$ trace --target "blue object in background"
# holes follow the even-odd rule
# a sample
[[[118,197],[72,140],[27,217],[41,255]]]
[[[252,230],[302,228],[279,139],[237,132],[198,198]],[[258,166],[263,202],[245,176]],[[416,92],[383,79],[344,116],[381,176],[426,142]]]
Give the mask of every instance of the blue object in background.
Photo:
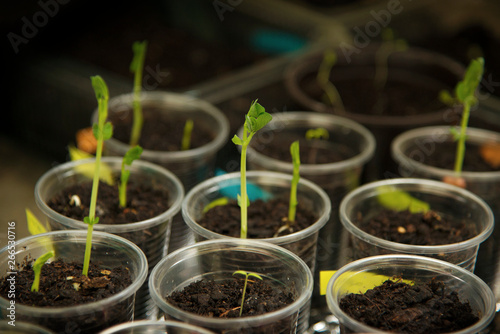
[[[250,201],[251,202],[258,199],[261,199],[265,201],[271,198],[271,194],[251,182],[247,182],[247,194]],[[220,193],[225,197],[232,199],[237,200],[237,196],[240,192],[240,184],[238,183],[234,184],[234,181],[227,181],[228,185],[226,186],[222,183],[219,185],[221,186]],[[226,172],[220,169],[216,169],[215,174],[217,176],[226,174]]]
[[[250,39],[251,44],[256,50],[270,54],[279,54],[293,52],[301,49],[308,43],[305,39],[294,34],[277,30],[263,29],[256,30],[251,36]]]

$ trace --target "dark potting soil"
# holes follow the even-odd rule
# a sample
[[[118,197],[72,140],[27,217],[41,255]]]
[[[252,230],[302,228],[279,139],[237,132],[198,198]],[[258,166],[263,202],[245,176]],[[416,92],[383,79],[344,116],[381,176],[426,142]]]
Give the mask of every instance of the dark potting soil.
[[[177,291],[166,297],[168,302],[179,308],[189,312],[204,316],[216,318],[234,318],[239,317],[244,283],[244,278],[240,278],[236,277],[230,278],[219,281],[204,279],[190,284],[181,291]],[[265,281],[249,277],[245,295],[245,300],[242,313],[242,316],[255,316],[274,311],[282,308],[292,303],[295,298],[290,287],[271,285]]]
[[[294,141],[299,140],[300,159],[302,164],[323,164],[339,162],[350,158],[354,156],[354,152],[351,148],[341,145],[336,144],[332,141],[317,139],[305,140],[305,132],[301,135],[296,135],[288,134],[284,135],[270,134],[268,135],[274,139],[272,141],[261,144],[258,137],[251,145],[255,150],[266,156],[285,162],[292,162],[290,151],[290,146]]]
[[[420,162],[426,165],[432,166],[445,169],[453,170],[455,161],[456,149],[457,142],[448,141],[444,141],[446,142],[438,143],[435,145],[433,150],[426,150],[427,154],[418,155],[419,157],[424,159]],[[466,147],[463,167],[463,171],[479,172],[494,171],[500,171],[500,166],[496,167],[496,168],[487,163],[484,159],[481,158],[480,149],[480,145],[473,143],[466,143]],[[411,148],[406,152],[410,152],[416,148]]]
[[[180,151],[182,140],[184,127],[187,117],[175,117],[162,112],[158,109],[143,107],[144,122],[139,143],[140,146],[147,150],[164,151]],[[114,113],[110,113],[109,119],[113,125],[113,138],[125,143],[129,143],[132,126],[133,110],[127,110],[126,112]],[[196,148],[204,145],[215,139],[215,134],[199,122],[194,121],[191,137],[191,148]]]
[[[412,213],[407,210],[401,211],[387,210],[383,210],[375,216],[368,219],[359,218],[359,228],[370,234],[386,240],[405,244],[416,245],[440,245],[456,243],[469,239],[477,235],[477,231],[471,226],[467,225],[464,221],[451,220],[441,216],[432,210],[425,213]]]
[[[446,108],[444,104],[438,100],[438,95],[439,91],[445,89],[450,90],[451,88],[444,85],[418,85],[410,81],[388,80],[384,88],[380,91],[375,89],[373,80],[369,73],[365,73],[361,78],[356,77],[339,79],[334,70],[331,79],[338,91],[347,112],[358,114],[396,116],[409,116],[423,114]],[[308,95],[315,100],[324,101],[324,91],[319,86],[316,81],[316,74],[304,78],[300,85]],[[369,67],[366,72],[370,72]]]
[[[288,200],[280,197],[266,201],[260,199],[252,201],[248,209],[248,238],[270,238],[275,237],[278,230],[285,225],[288,215]],[[214,207],[205,213],[202,218],[198,220],[199,224],[207,229],[220,234],[233,237],[240,237],[241,219],[241,215],[240,208],[235,200],[226,205]],[[296,212],[296,218],[293,227],[293,233],[305,229],[317,221],[317,217],[309,209],[302,206],[299,201]],[[286,229],[281,232],[279,236],[290,234],[290,230]]]
[[[425,284],[409,285],[403,282],[386,281],[381,285],[367,291],[363,294],[349,294],[343,297],[340,302],[340,308],[351,317],[369,326],[386,331],[401,333],[423,333],[427,334],[438,333],[448,333],[458,331],[476,323],[480,319],[473,313],[468,301],[461,302],[457,293],[449,289],[443,282],[434,279]]]
[[[79,305],[101,300],[116,294],[128,287],[132,282],[130,275],[129,269],[122,266],[111,270],[103,269],[92,263],[90,264],[88,277],[82,275],[83,264],[71,262],[67,263],[60,260],[46,263],[42,268],[39,288],[39,292],[31,292],[31,288],[34,278],[34,274],[31,265],[32,261],[28,261],[23,265],[20,266],[16,276],[16,302],[25,305],[44,307],[59,307]],[[10,286],[10,282],[5,278],[0,281],[0,295],[7,299]]]
[[[127,204],[125,209],[119,207],[118,181],[112,186],[103,182],[99,182],[98,195],[96,210],[96,216],[100,218],[99,224],[124,224],[137,222],[152,218],[168,210],[169,206],[168,201],[168,190],[159,188],[155,189],[143,183],[134,181],[131,177],[127,187]],[[83,221],[83,218],[89,215],[89,211],[92,187],[92,181],[82,183],[70,186],[64,189],[47,202],[48,206],[54,210],[67,217],[78,220]],[[71,204],[71,197],[76,194],[80,199],[82,205],[78,206]]]

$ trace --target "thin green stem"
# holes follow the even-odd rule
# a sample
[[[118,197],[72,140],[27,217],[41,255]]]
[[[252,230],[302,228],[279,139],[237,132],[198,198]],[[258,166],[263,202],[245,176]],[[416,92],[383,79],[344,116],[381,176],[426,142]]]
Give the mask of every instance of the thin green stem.
[[[187,119],[184,127],[182,141],[181,146],[181,150],[187,150],[190,148],[191,142],[191,136],[194,124],[192,119]]]
[[[132,146],[138,145],[143,125],[143,118],[142,107],[140,99],[141,92],[142,86],[143,70],[146,50],[147,48],[147,41],[142,42],[135,42],[133,46],[134,56],[130,68],[132,72],[134,72],[133,104],[133,116],[134,116],[132,129],[130,143],[131,147]]]
[[[84,276],[88,276],[88,272],[90,263],[91,251],[92,240],[93,224],[89,224],[87,231],[86,244],[85,252],[84,257],[84,265],[82,273]]]
[[[461,121],[460,132],[457,145],[456,153],[456,157],[455,161],[454,170],[457,175],[460,175],[462,171],[465,152],[466,133],[470,112],[471,106],[469,103],[465,102]]]

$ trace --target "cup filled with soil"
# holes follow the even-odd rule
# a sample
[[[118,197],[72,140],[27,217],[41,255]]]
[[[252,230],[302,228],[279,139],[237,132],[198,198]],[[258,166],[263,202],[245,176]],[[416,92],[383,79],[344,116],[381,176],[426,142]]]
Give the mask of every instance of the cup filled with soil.
[[[300,315],[300,311],[311,297],[313,285],[311,272],[308,266],[297,256],[284,248],[265,242],[248,239],[228,239],[206,240],[178,250],[168,255],[153,270],[149,280],[150,291],[153,299],[164,313],[165,319],[181,321],[219,333],[295,333],[304,320]]]
[[[224,114],[218,108],[203,100],[195,98],[186,94],[166,92],[141,92],[141,103],[144,121],[138,144],[144,149],[141,155],[141,159],[155,163],[168,169],[180,179],[186,191],[214,174],[215,163],[217,153],[227,141],[229,134],[229,122]],[[113,125],[113,137],[104,143],[104,154],[111,156],[123,156],[130,148],[130,142],[133,120],[133,94],[125,94],[110,99],[108,119]],[[174,220],[172,226],[172,237],[169,243],[169,250],[174,250],[189,244],[193,242],[193,235],[179,214]],[[192,127],[189,146],[184,150],[182,146],[184,129],[188,120],[192,120]],[[94,121],[98,119],[96,110],[93,116]]]
[[[357,53],[336,49],[336,61],[330,71],[324,72],[323,76],[335,87],[339,97],[331,101],[317,73],[324,71],[325,55],[329,50],[322,50],[304,56],[293,61],[285,72],[285,85],[290,96],[305,109],[325,113],[331,113],[354,120],[367,127],[375,135],[377,145],[374,157],[369,163],[365,176],[368,181],[384,178],[386,172],[393,171],[394,165],[390,158],[390,142],[397,134],[412,128],[430,125],[450,124],[457,119],[457,111],[442,103],[438,97],[441,90],[451,90],[463,76],[465,69],[462,64],[444,55],[428,50],[410,47],[403,51],[389,51],[388,44],[372,43]]]
[[[480,244],[488,238],[493,231],[494,223],[493,214],[490,208],[481,198],[462,188],[434,180],[405,178],[378,181],[366,184],[349,193],[341,203],[339,212],[342,223],[351,236],[352,260],[381,254],[409,254],[433,257],[455,264],[473,272]]]
[[[404,177],[423,178],[442,181],[455,178],[454,163],[457,143],[454,139],[449,127],[443,126],[435,126],[433,127],[423,127],[404,132],[395,138],[391,146],[392,156],[398,164],[398,174]],[[461,185],[484,200],[492,210],[497,222],[500,218],[500,160],[500,133],[483,129],[469,127],[466,131],[465,151],[462,171],[459,177],[465,182]],[[488,283],[500,302],[500,279],[496,274],[500,269],[498,259],[500,255],[500,229],[495,228],[492,235],[483,243],[479,250],[475,273]]]
[[[300,173],[301,177],[317,184],[326,192],[331,201],[332,213],[327,223],[321,228],[318,238],[318,246],[315,276],[315,282],[319,282],[319,271],[337,269],[344,265],[346,246],[341,244],[348,238],[339,221],[338,208],[341,200],[348,192],[353,190],[359,185],[364,166],[373,156],[375,149],[375,140],[372,134],[363,126],[356,122],[343,117],[323,113],[311,112],[287,112],[272,114],[273,120],[259,131],[254,137],[248,148],[247,155],[248,167],[253,170],[266,170],[292,174],[293,168],[290,146],[294,141],[299,141],[300,155]],[[319,305],[328,312],[324,298],[319,293],[319,284],[315,284],[315,292],[313,296],[313,304]],[[242,128],[237,135],[242,138]]]
[[[120,207],[118,186],[120,182],[120,175],[122,159],[118,157],[103,157],[101,167],[103,177],[100,182],[98,193],[96,211],[100,222],[94,225],[94,230],[115,234],[130,240],[141,248],[147,256],[149,267],[153,268],[165,254],[173,218],[180,210],[184,194],[183,185],[173,173],[158,165],[142,160],[134,161],[129,168],[130,176],[127,186],[127,203],[125,207]],[[92,180],[88,173],[93,171],[95,159],[90,159],[64,163],[51,169],[40,178],[35,187],[35,199],[38,206],[48,219],[51,230],[74,229],[87,230],[88,225],[82,221],[88,214],[92,188]],[[155,311],[154,303],[150,299],[146,283],[136,297],[136,316],[140,318],[152,316]]]
[[[50,232],[24,238],[11,245],[5,247],[1,250],[0,269],[2,275],[0,286],[0,305],[3,311],[14,304],[15,321],[33,323],[49,329],[57,333],[77,332],[86,333],[96,333],[111,326],[134,319],[134,301],[136,293],[146,280],[148,269],[146,256],[137,246],[128,240],[112,234],[94,231],[92,235],[92,246],[88,276],[82,276],[83,263],[87,236],[87,231],[70,230]],[[31,291],[34,278],[32,265],[35,260],[50,251],[55,253],[42,267],[38,292]],[[6,314],[2,312],[2,318],[7,319]]]
[[[427,257],[411,255],[381,255],[353,261],[335,272],[328,283],[326,298],[331,311],[339,320],[341,333],[478,333],[485,329],[493,319],[495,312],[495,299],[492,291],[480,278],[463,268],[447,262]]]
[[[214,334],[213,332],[200,327],[176,321],[166,321],[144,320],[129,322],[113,326],[99,333],[102,334],[120,334],[157,333],[189,334]]]

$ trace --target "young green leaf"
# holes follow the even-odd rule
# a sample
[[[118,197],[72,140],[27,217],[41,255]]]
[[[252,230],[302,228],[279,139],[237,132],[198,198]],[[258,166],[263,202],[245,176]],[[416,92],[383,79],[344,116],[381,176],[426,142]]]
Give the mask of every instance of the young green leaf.
[[[90,262],[93,225],[98,223],[99,218],[95,216],[96,210],[97,198],[99,182],[100,168],[103,145],[105,138],[109,138],[112,134],[112,125],[108,122],[106,123],[108,108],[109,93],[105,81],[99,76],[92,76],[91,80],[98,103],[98,124],[93,126],[95,136],[97,140],[97,144],[95,164],[89,212],[89,216],[85,217],[83,221],[88,225],[83,271],[83,275],[87,276]]]
[[[206,213],[207,212],[213,208],[219,206],[224,206],[228,204],[229,203],[229,199],[226,197],[222,197],[212,201],[205,206],[202,211],[202,213]]]
[[[244,285],[242,292],[242,299],[240,307],[240,314],[239,312],[240,317],[241,317],[243,309],[246,291],[248,281],[248,277],[251,276],[261,280],[263,280],[261,276],[259,274],[250,272],[246,272],[242,270],[238,270],[234,272],[233,275],[238,274],[245,276],[245,280]]]
[[[99,174],[99,179],[104,182],[110,185],[114,185],[114,181],[111,168],[107,164],[101,163]],[[82,159],[89,159],[93,157],[93,155],[79,149],[72,145],[69,145],[68,148],[71,160],[74,161]],[[95,168],[94,162],[89,164],[84,164],[76,166],[75,167],[79,174],[81,174],[92,179],[94,174]]]
[[[329,137],[329,131],[324,128],[315,128],[307,130],[305,136],[307,140],[314,139],[328,139]]]
[[[191,142],[191,136],[194,124],[192,119],[187,119],[184,127],[182,140],[181,145],[181,150],[187,150],[190,148]]]
[[[291,185],[289,205],[288,220],[287,224],[292,225],[295,221],[296,211],[296,207],[298,203],[297,198],[297,191],[298,183],[300,179],[299,168],[300,170],[300,156],[299,141],[294,141],[290,147],[290,152],[292,157],[293,171],[292,181]]]
[[[130,141],[130,145],[133,146],[138,145],[143,125],[143,119],[142,108],[140,100],[140,96],[141,92],[143,71],[145,56],[147,48],[147,41],[142,42],[134,42],[132,46],[133,51],[134,55],[132,61],[130,65],[130,71],[134,73],[133,104],[133,123],[131,137]]]
[[[128,179],[129,181],[130,171],[126,169],[126,166],[131,166],[132,162],[140,158],[143,151],[142,147],[138,146],[135,146],[128,150],[123,158],[121,168],[121,182],[119,186],[119,204],[121,208],[125,208],[127,201],[126,194]]]
[[[33,213],[32,211],[27,208],[25,210],[26,214],[28,229],[31,235],[35,235],[48,232],[49,229],[41,223]]]
[[[34,280],[31,287],[31,291],[33,292],[37,292],[39,291],[39,287],[41,272],[42,267],[45,263],[48,260],[52,257],[56,256],[55,255],[54,251],[48,251],[50,252],[44,254],[41,256],[33,263],[32,267],[34,274]]]
[[[272,116],[266,112],[264,107],[257,103],[256,99],[252,104],[245,118],[245,122],[243,126],[243,139],[235,135],[232,139],[233,143],[241,146],[241,159],[240,163],[241,175],[241,193],[238,198],[238,202],[240,205],[241,213],[241,230],[240,234],[241,238],[247,238],[247,206],[249,205],[249,201],[246,188],[246,154],[247,148],[254,134],[272,120]],[[243,203],[247,203],[247,205],[241,205]]]

